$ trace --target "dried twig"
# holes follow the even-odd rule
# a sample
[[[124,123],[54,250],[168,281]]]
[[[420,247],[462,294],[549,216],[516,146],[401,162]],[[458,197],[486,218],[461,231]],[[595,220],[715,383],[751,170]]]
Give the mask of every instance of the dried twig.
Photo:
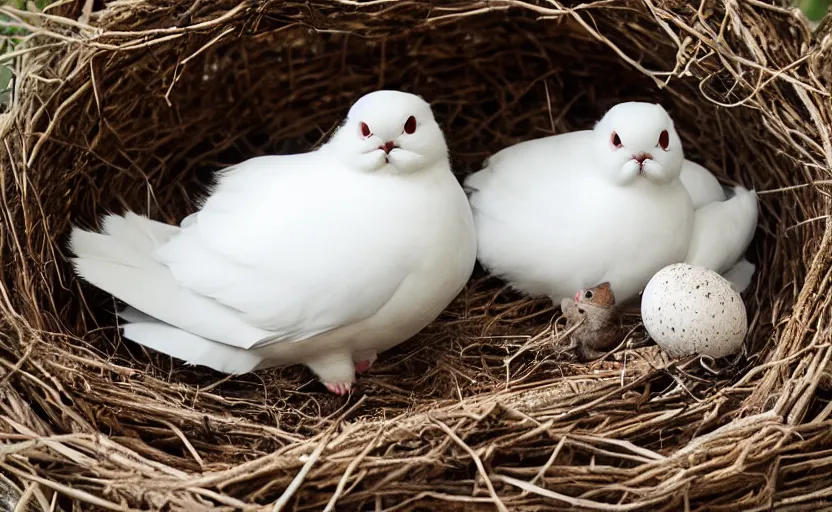
[[[17,74],[13,106],[0,117],[0,240],[0,464],[34,509],[71,500],[101,509],[271,509],[275,503],[300,509],[467,509],[499,503],[509,510],[588,508],[671,510],[817,509],[829,495],[830,370],[832,133],[832,22],[813,34],[790,10],[758,0],[684,2],[655,0],[569,2],[520,0],[382,1],[128,0],[69,19],[57,5],[44,15],[0,7],[5,23],[32,31],[10,56]],[[173,223],[192,210],[212,171],[253,155],[305,150],[321,142],[360,95],[379,86],[417,92],[432,101],[460,177],[479,168],[486,155],[520,140],[589,127],[610,105],[622,100],[659,101],[673,114],[688,156],[715,171],[723,180],[762,189],[760,227],[750,256],[759,270],[746,301],[753,321],[743,357],[734,363],[667,362],[655,347],[621,348],[601,362],[578,365],[563,351],[564,329],[550,303],[518,297],[479,271],[462,295],[417,339],[385,354],[359,382],[363,400],[349,402],[323,391],[303,368],[291,367],[232,378],[186,366],[118,338],[112,298],[74,280],[64,244],[71,224],[94,225],[102,213],[130,208]]]

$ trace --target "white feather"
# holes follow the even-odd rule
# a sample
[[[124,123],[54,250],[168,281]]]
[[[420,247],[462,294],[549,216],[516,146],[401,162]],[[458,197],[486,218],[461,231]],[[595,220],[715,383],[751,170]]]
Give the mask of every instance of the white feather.
[[[573,297],[577,290],[609,281],[617,299],[622,302],[637,296],[653,274],[666,265],[684,259],[693,223],[693,213],[688,193],[677,178],[665,184],[654,184],[651,178],[636,175],[628,165],[629,155],[613,155],[611,163],[605,160],[613,129],[607,130],[605,120],[593,131],[580,131],[524,142],[504,149],[489,159],[484,169],[466,179],[478,233],[479,259],[490,272],[507,280],[516,288],[531,295],[548,295],[558,304],[562,298]],[[641,105],[634,114],[642,120],[640,125],[628,131],[622,126],[615,127],[630,152],[653,148],[662,129],[673,129],[665,113],[653,105]],[[656,172],[672,172],[672,155]],[[622,179],[631,181],[625,185],[619,184]],[[631,118],[624,112],[624,118],[619,123]]]
[[[696,212],[693,232],[688,255],[685,261],[690,264],[702,266],[721,273],[740,294],[750,285],[756,266],[742,257],[753,237],[758,217],[758,201],[755,193],[742,187],[732,188],[733,196],[726,199],[725,189],[713,174],[701,165],[686,160],[680,178],[691,196]]]
[[[498,152],[486,162],[485,168],[465,180],[478,231],[478,258],[490,272],[507,280],[513,287],[531,295],[549,295],[556,303],[573,296],[577,290],[609,282],[619,303],[634,298],[657,271],[669,264],[683,262],[687,256],[721,273],[735,265],[750,242],[756,220],[756,202],[753,211],[747,197],[737,188],[738,196],[725,201],[725,190],[706,168],[684,159],[681,142],[667,113],[660,106],[641,103],[622,103],[610,110],[593,130],[573,132],[520,143]],[[740,285],[749,276],[747,265],[738,267],[735,276]],[[642,166],[636,161],[639,155],[646,156]],[[668,131],[662,148],[662,131]]]
[[[118,312],[118,316],[123,320],[127,322],[152,322],[157,320],[150,316],[149,316],[134,308],[129,306],[125,307],[125,308]]]
[[[694,265],[701,266],[722,273],[731,269],[742,257],[753,237],[757,222],[758,204],[756,192],[740,187],[734,187],[735,195],[729,199],[710,203],[697,210],[695,217],[694,228],[688,253],[685,262]]]
[[[696,163],[686,159],[683,164],[680,179],[691,197],[694,210],[697,210],[706,204],[718,201],[725,200],[725,192],[722,186],[714,175],[704,167]]]
[[[203,365],[225,373],[234,374],[242,374],[256,369],[263,360],[254,352],[211,341],[191,333],[162,322],[153,320],[145,322],[133,322],[123,325],[124,337],[147,347],[167,354],[182,360],[191,365]]]
[[[722,275],[731,283],[733,288],[738,292],[741,293],[745,291],[751,283],[756,267],[754,264],[743,258],[739,261],[730,269]]]
[[[393,202],[407,200],[413,190],[409,178],[377,184],[378,176],[341,172],[322,154],[304,159],[289,157],[267,157],[250,160],[225,177],[191,224],[182,229],[182,234],[156,251],[157,258],[168,267],[181,285],[241,312],[247,322],[271,332],[275,340],[300,341],[335,328],[353,324],[372,316],[386,303],[411,272],[414,255],[408,253],[410,231],[396,228],[419,222],[419,214]],[[356,209],[354,197],[370,194],[378,187],[378,197]],[[276,172],[282,165],[290,167],[294,172]],[[298,194],[299,190],[317,191],[313,194]],[[330,186],[318,187],[323,180]]]
[[[243,322],[237,313],[209,298],[200,295],[180,285],[174,278],[169,269],[151,255],[156,246],[151,236],[153,225],[149,219],[127,215],[122,220],[130,219],[130,224],[109,218],[105,220],[105,225],[118,224],[128,229],[112,231],[108,234],[100,234],[74,229],[70,241],[70,248],[77,256],[73,261],[77,273],[90,283],[113,295],[143,312],[155,318],[209,339],[237,346],[251,345],[270,334]]]
[[[183,219],[179,227],[161,224],[134,214],[106,217],[104,235],[74,229],[71,243],[78,275],[132,306],[119,314],[126,320],[125,337],[185,361],[233,373],[274,365],[305,363],[327,382],[349,384],[354,376],[353,355],[378,353],[410,338],[436,317],[462,289],[473,268],[476,252],[475,230],[467,199],[451,172],[444,138],[426,102],[409,94],[381,90],[364,97],[353,106],[344,125],[322,149],[306,154],[254,158],[226,170],[199,211]],[[417,119],[417,131],[407,134],[403,128],[410,115]],[[379,148],[389,140],[398,145],[388,153]],[[372,127],[372,135],[364,136],[360,122]]]
[[[123,325],[124,337],[148,347],[168,354],[194,365],[204,365],[227,373],[238,374],[254,370],[263,361],[255,352],[208,340],[159,321],[129,306],[117,313],[119,317],[129,323]]]

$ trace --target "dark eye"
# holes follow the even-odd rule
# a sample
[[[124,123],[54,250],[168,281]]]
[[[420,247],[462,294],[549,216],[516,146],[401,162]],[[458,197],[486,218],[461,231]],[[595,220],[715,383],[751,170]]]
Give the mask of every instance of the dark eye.
[[[585,310],[580,308],[578,309],[578,313],[583,314],[585,313]]]
[[[407,120],[404,126],[404,131],[408,134],[413,134],[416,130],[417,124],[416,120],[414,116],[410,116]]]
[[[585,298],[588,299],[592,299],[593,295],[594,294],[590,291],[586,291],[584,295]]]
[[[612,144],[617,148],[618,148],[622,147],[622,143],[620,138],[618,134],[615,132],[613,132],[611,138]]]
[[[369,127],[366,123],[362,122],[360,123],[360,127],[361,135],[365,138],[366,138],[372,135],[372,133]]]
[[[666,151],[668,149],[669,141],[669,134],[667,130],[663,130],[660,135],[659,140],[659,145],[660,145],[662,149]]]

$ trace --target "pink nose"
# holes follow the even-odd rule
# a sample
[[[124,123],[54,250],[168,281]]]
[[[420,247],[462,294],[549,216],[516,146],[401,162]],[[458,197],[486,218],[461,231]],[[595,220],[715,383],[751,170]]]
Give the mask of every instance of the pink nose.
[[[395,143],[391,141],[387,141],[386,143],[381,146],[379,146],[379,149],[381,149],[385,151],[385,153],[389,154],[392,150],[393,149],[397,147]]]
[[[652,155],[651,155],[647,153],[638,153],[640,154],[633,155],[633,157],[632,158],[638,162],[640,166],[643,165],[644,161],[648,159],[652,159]]]

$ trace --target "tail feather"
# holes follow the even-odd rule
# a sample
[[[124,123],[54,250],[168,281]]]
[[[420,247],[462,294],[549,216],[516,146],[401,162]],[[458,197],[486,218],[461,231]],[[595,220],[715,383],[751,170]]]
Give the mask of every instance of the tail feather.
[[[86,261],[117,262],[123,265],[135,268],[142,268],[148,265],[149,255],[137,251],[121,239],[104,234],[87,231],[75,227],[70,235],[69,248],[78,257],[73,261],[82,260]]]
[[[134,214],[129,214],[123,217],[110,216],[104,219],[105,233],[94,233],[75,228],[71,234],[70,247],[77,257],[72,259],[77,273],[87,281],[128,304],[151,318],[208,340],[245,348],[252,346],[258,341],[269,336],[269,333],[245,323],[235,311],[179,285],[168,268],[154,258],[153,253],[156,247],[178,233],[179,228],[162,224]],[[166,353],[179,350],[166,344],[158,349]]]
[[[724,201],[710,203],[696,211],[693,234],[686,260],[689,264],[705,267],[720,273],[724,273],[733,267],[740,259],[752,240],[757,223],[758,205],[756,192],[740,187],[735,187],[733,197]]]
[[[155,247],[166,242],[181,231],[179,227],[152,220],[146,217],[128,211],[125,215],[107,215],[102,222],[102,232],[120,240],[140,252],[150,254]]]
[[[153,322],[157,320],[154,318],[130,306],[126,306],[122,311],[118,312],[118,316],[123,320],[127,322]]]
[[[263,360],[251,351],[215,342],[161,322],[152,320],[128,323],[123,326],[124,337],[142,345],[182,360],[191,365],[202,365],[224,373],[235,374],[247,373],[257,368]]]
[[[732,284],[733,288],[739,293],[743,293],[751,283],[756,267],[754,264],[743,258],[730,269],[722,275]]]
[[[151,257],[153,250],[159,245],[166,242],[178,233],[180,228],[152,220],[128,211],[124,216],[110,214],[103,218],[101,234],[76,228],[72,231],[69,243],[70,250],[79,258],[116,262],[137,268],[152,265],[154,261]]]

